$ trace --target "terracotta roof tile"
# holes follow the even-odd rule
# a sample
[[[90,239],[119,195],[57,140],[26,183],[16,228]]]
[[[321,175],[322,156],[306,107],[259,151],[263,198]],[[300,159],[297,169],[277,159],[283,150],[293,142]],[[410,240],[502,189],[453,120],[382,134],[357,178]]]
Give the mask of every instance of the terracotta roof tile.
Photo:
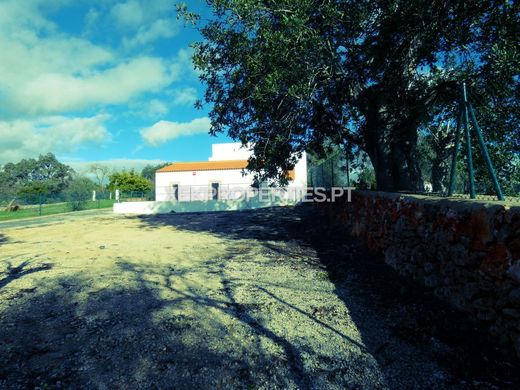
[[[224,160],[222,161],[214,161],[192,162],[179,162],[169,165],[157,170],[158,173],[163,172],[171,172],[194,171],[221,170],[246,169],[248,162],[247,160]]]

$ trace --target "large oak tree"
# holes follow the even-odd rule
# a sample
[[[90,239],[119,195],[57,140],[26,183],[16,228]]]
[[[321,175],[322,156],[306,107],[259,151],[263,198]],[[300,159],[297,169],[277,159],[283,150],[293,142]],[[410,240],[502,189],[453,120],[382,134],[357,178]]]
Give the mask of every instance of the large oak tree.
[[[506,105],[518,96],[518,3],[510,1],[469,0],[465,1],[415,0],[206,0],[212,12],[210,19],[202,19],[181,5],[179,9],[186,19],[196,23],[204,39],[194,44],[194,62],[207,89],[203,100],[211,105],[212,133],[226,132],[233,138],[254,146],[254,157],[250,159],[249,168],[255,170],[260,178],[282,178],[303,150],[321,153],[325,144],[356,145],[368,154],[375,169],[378,190],[423,190],[417,146],[418,130],[447,107],[453,107],[458,98],[460,82],[464,79],[484,92],[489,81],[511,93],[502,100]],[[503,130],[511,133],[511,125]]]

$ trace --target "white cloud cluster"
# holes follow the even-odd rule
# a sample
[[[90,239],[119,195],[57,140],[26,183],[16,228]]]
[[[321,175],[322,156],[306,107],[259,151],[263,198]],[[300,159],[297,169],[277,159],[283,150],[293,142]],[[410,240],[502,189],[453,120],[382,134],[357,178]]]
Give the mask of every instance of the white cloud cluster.
[[[195,135],[196,134],[208,133],[211,125],[210,119],[207,117],[201,117],[188,122],[183,122],[159,121],[152,126],[141,130],[140,133],[143,140],[149,145],[154,146],[158,146],[173,139],[183,136]]]
[[[148,56],[120,57],[115,49],[96,45],[84,38],[73,37],[60,31],[57,25],[43,17],[39,10],[42,1],[28,0],[22,8],[19,0],[5,0],[0,3],[0,53],[8,53],[0,62],[0,108],[13,115],[42,115],[57,114],[101,104],[122,104],[146,92],[154,92],[166,87],[178,77],[179,70],[163,58]],[[167,5],[171,8],[170,2],[154,1],[149,7],[143,2],[132,0],[125,3],[116,4],[112,10],[117,16],[118,24],[127,25],[143,22],[144,24],[136,29],[135,34],[125,41],[129,45],[146,44],[160,37],[172,37],[178,30],[172,21],[163,18],[148,22]],[[91,9],[85,18],[95,20],[100,14]],[[61,4],[68,1],[50,0],[45,6]]]
[[[47,152],[66,153],[79,149],[83,144],[107,142],[112,137],[106,127],[108,116],[94,113],[119,110],[123,117],[134,107],[143,107],[139,115],[157,120],[168,114],[170,105],[192,105],[197,93],[195,88],[175,88],[174,82],[180,80],[193,80],[195,75],[190,59],[192,51],[185,49],[178,50],[178,55],[166,58],[150,54],[153,42],[158,39],[174,37],[179,31],[179,24],[170,16],[175,6],[170,0],[106,0],[84,4],[93,4],[83,18],[84,30],[82,34],[72,35],[63,31],[46,15],[61,8],[77,4],[77,0],[0,0],[0,51],[3,55],[0,64],[0,117],[5,121],[0,121],[0,164]],[[149,145],[157,145],[179,136],[209,131],[208,118],[200,118],[186,123],[161,121],[140,133]],[[114,33],[109,38],[97,40],[88,31],[104,31],[103,27]]]
[[[105,122],[110,118],[104,114],[91,117],[75,117],[51,116],[30,120],[0,121],[0,163],[15,162],[23,158],[32,157],[49,152],[64,153],[75,151],[83,145],[89,143],[101,144],[108,141],[111,137],[105,126]]]
[[[80,76],[72,74],[49,73],[41,74],[26,82],[22,86],[13,96],[13,102],[27,113],[36,114],[60,112],[80,109],[99,104],[115,104],[127,102],[134,97],[142,93],[156,90],[169,84],[172,80],[161,60],[156,58],[140,57],[102,71]]]

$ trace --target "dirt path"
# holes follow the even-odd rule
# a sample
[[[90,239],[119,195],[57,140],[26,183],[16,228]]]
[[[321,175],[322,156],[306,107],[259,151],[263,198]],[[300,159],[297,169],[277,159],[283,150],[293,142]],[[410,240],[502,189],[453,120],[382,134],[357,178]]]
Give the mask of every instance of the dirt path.
[[[20,229],[2,229],[0,236],[0,388],[240,388],[464,388],[475,383],[442,363],[454,349],[438,340],[421,340],[395,331],[384,308],[372,299],[372,289],[362,289],[369,275],[357,267],[331,270],[339,265],[329,260],[337,255],[338,247],[318,245],[304,236],[313,233],[312,221],[303,219],[302,212],[287,208],[265,210],[196,214],[177,214],[151,217],[91,216]],[[343,248],[342,253],[351,259],[359,248]]]

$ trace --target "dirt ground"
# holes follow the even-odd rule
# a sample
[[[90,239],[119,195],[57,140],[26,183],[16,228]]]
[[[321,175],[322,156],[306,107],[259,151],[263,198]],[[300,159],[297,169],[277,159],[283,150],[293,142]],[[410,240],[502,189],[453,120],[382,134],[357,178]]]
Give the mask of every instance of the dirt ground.
[[[517,367],[481,342],[476,353],[472,348],[473,327],[453,313],[402,281],[377,259],[367,253],[359,244],[322,235],[319,218],[299,209],[278,208],[252,211],[137,217],[103,214],[0,229],[0,388],[95,388],[99,389],[172,388],[260,388],[367,389],[496,388],[515,387]]]

